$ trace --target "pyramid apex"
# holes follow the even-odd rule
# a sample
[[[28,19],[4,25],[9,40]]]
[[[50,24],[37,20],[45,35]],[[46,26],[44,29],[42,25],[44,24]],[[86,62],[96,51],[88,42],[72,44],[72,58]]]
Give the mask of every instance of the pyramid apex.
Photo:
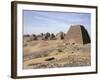
[[[84,25],[78,24],[74,24],[70,26],[73,27],[73,26],[76,27],[84,27]]]

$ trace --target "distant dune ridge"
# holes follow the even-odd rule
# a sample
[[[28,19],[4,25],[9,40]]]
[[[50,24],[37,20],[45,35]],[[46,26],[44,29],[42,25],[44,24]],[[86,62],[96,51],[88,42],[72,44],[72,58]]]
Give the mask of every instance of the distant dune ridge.
[[[72,25],[68,31],[67,33],[61,32],[60,32],[56,34],[47,32],[48,33],[42,33],[38,35],[34,34],[30,35],[28,34],[23,36],[24,42],[23,49],[24,47],[24,60],[23,64],[24,64],[23,68],[26,69],[30,69],[47,68],[64,67],[69,67],[86,66],[90,66],[91,64],[91,57],[90,50],[91,46],[90,42],[91,42],[89,35],[87,31],[83,25]]]

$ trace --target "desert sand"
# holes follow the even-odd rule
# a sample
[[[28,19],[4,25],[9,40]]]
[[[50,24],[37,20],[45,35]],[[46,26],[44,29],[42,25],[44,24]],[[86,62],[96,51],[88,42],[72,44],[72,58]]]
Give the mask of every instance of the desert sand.
[[[91,65],[90,46],[91,46],[90,43],[86,44],[69,43],[67,43],[63,40],[33,40],[35,41],[24,42],[24,51],[23,60],[24,58],[23,63],[23,69],[31,69],[50,68],[65,67],[74,67],[85,66],[89,66]]]
[[[32,69],[49,68],[66,67],[73,67],[86,66],[90,66],[91,64],[91,53],[90,55],[91,47],[91,41],[89,35],[87,31],[83,25],[72,25],[67,33],[61,32],[57,33],[56,35],[53,33],[42,33],[39,35],[34,34],[30,36],[31,35],[24,35],[24,40],[23,47],[24,51],[23,60],[24,58],[23,63],[23,69]]]

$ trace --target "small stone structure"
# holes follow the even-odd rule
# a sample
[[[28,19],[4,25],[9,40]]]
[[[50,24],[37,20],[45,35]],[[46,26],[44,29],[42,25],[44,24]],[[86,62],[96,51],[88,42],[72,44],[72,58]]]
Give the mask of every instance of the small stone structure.
[[[56,34],[56,39],[59,40],[63,40],[65,36],[66,35],[62,32],[60,32]]]

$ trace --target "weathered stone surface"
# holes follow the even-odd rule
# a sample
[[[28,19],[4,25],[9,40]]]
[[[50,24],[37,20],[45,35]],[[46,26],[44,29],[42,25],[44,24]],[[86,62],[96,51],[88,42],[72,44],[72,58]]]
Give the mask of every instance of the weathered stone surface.
[[[52,33],[50,36],[50,40],[55,40],[56,38],[54,34]]]
[[[58,34],[57,32],[56,39],[61,40],[63,40],[65,36],[66,35],[62,32],[59,32]]]
[[[34,34],[32,34],[31,39],[33,40],[37,40],[37,36]]]
[[[37,40],[43,40],[43,35],[45,34],[41,33],[40,35],[37,35]]]
[[[67,34],[65,36],[65,40],[64,38],[65,41],[70,43],[73,44],[73,43],[84,44],[90,43],[90,39],[89,35],[87,31],[83,25],[72,25],[69,30]]]
[[[50,33],[48,31],[45,35],[45,40],[50,40]]]

